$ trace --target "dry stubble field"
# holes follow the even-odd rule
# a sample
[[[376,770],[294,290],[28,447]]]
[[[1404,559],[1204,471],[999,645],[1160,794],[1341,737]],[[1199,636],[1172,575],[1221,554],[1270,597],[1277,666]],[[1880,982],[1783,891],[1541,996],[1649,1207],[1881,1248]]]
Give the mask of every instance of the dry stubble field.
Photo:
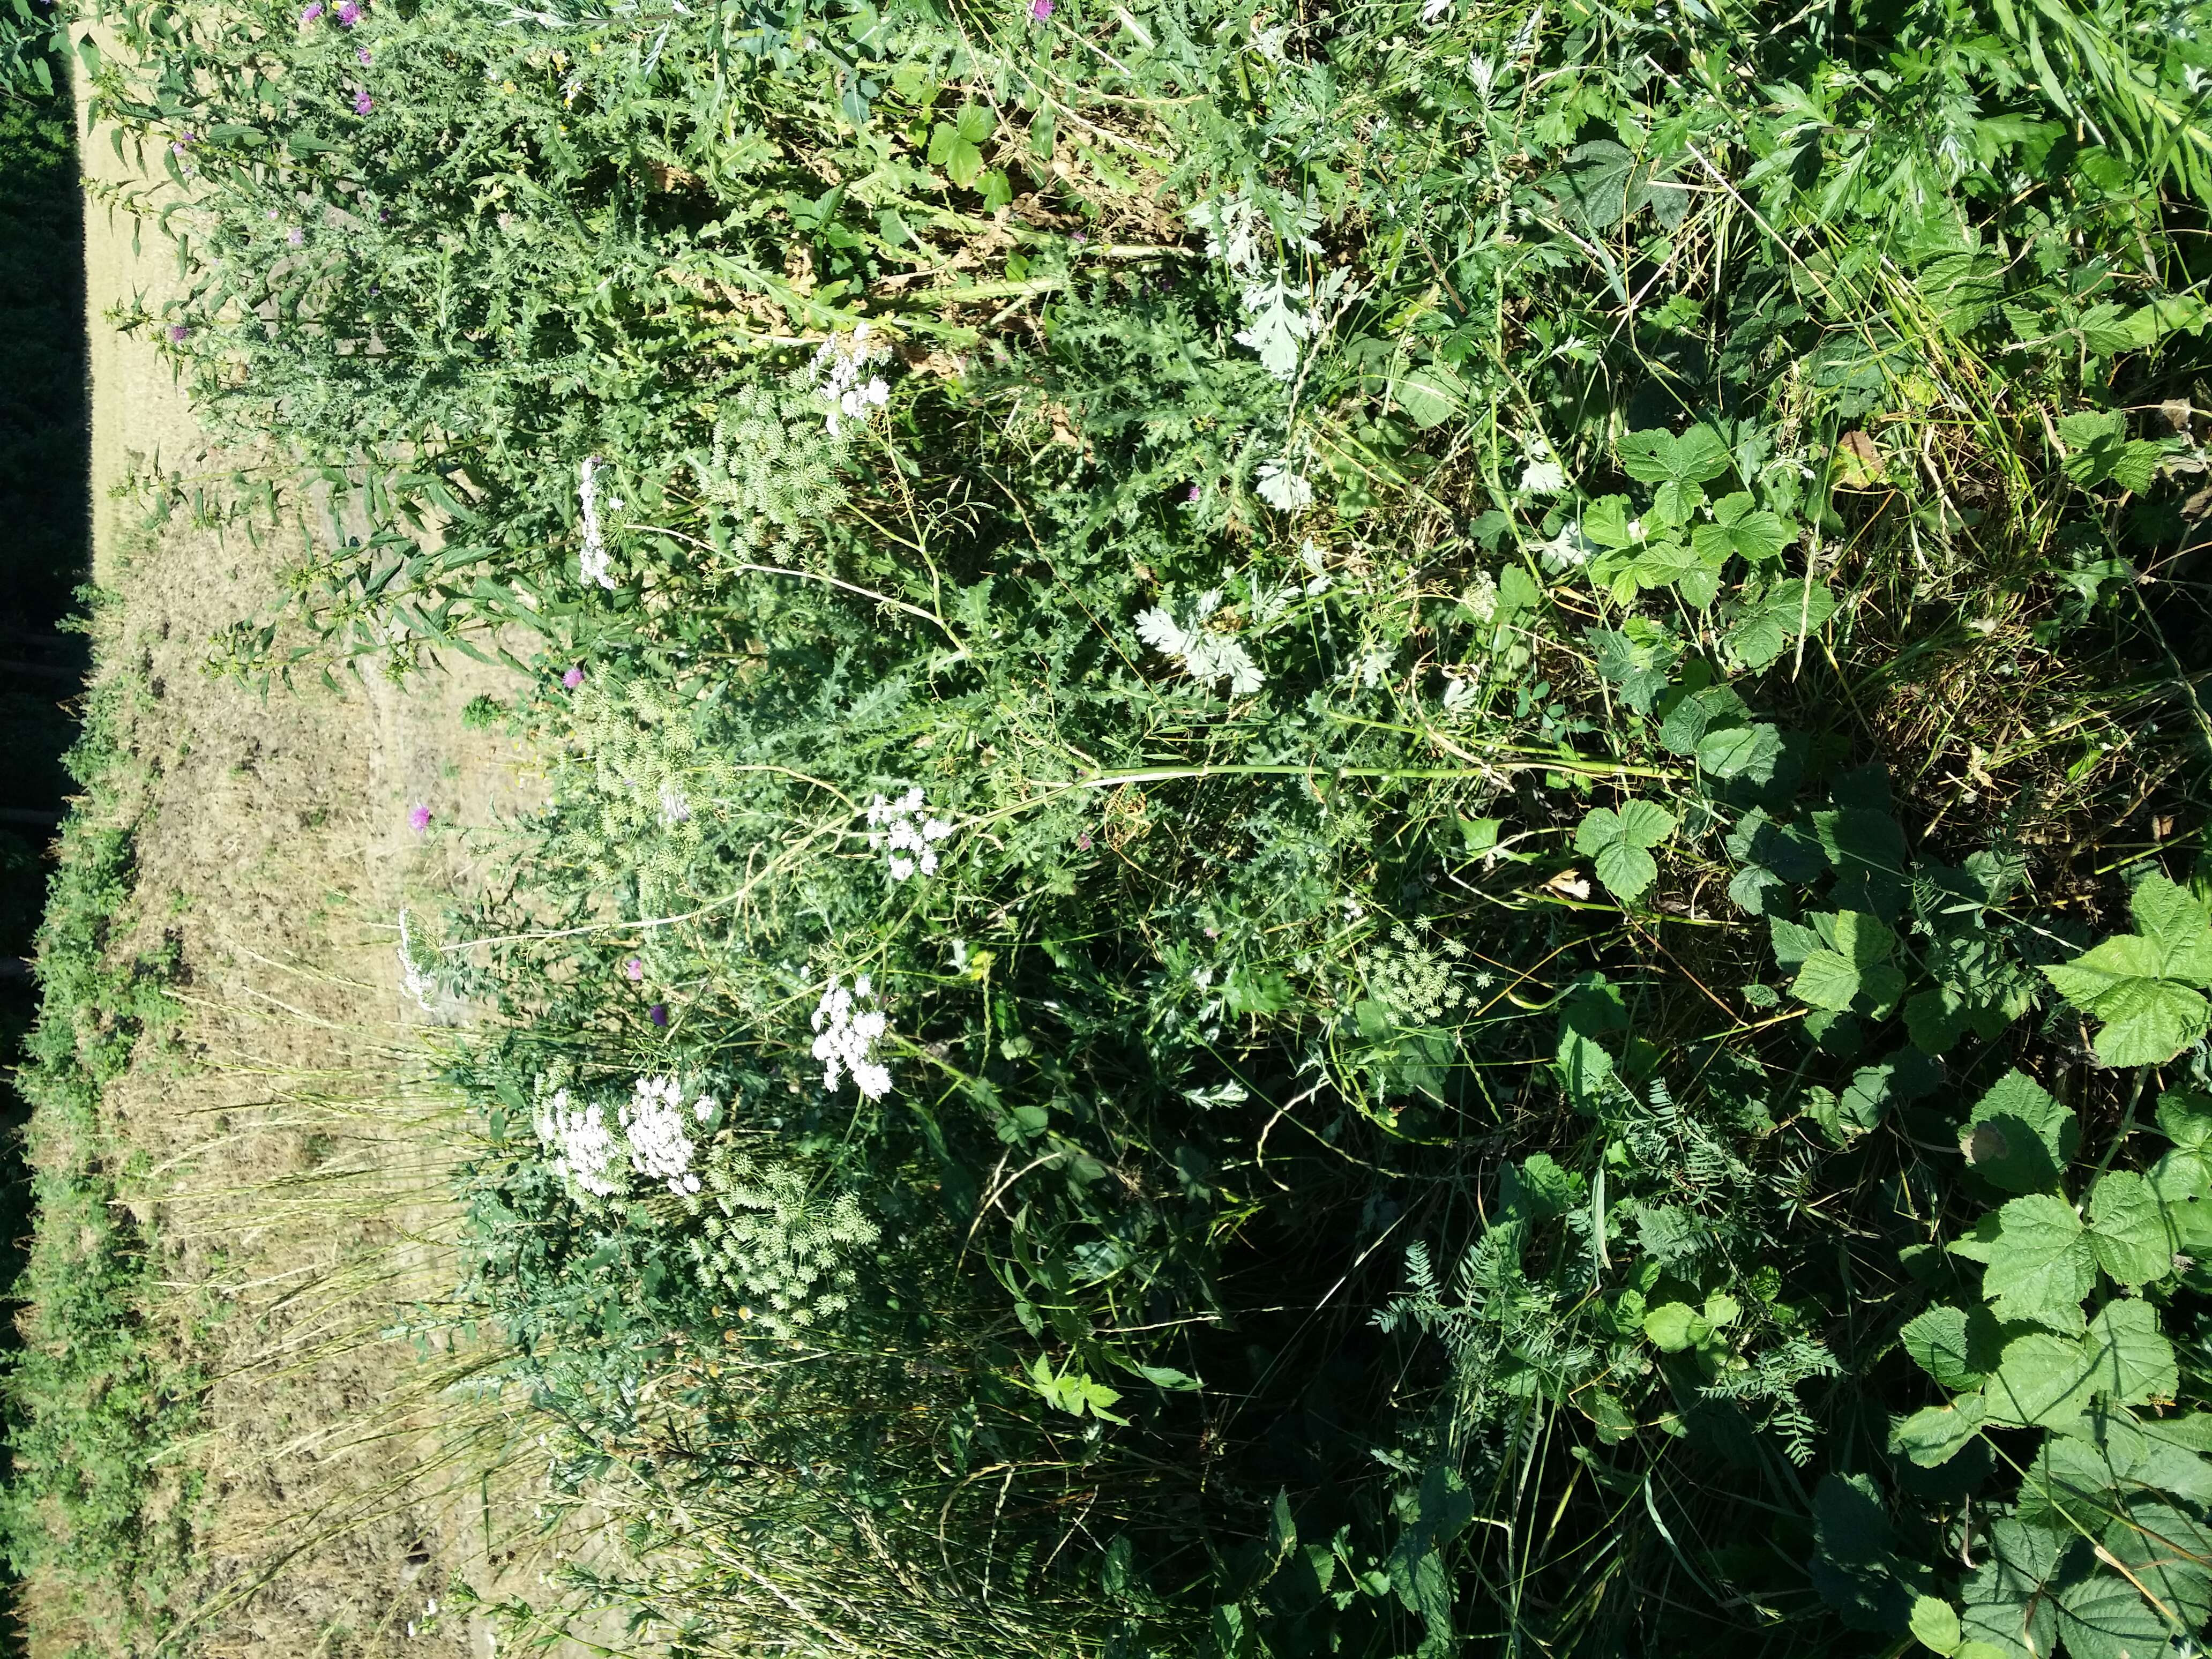
[[[463,729],[459,711],[493,674],[471,664],[410,684],[258,690],[207,672],[211,639],[270,601],[283,550],[179,511],[153,512],[143,477],[217,481],[240,458],[215,455],[153,347],[112,328],[107,312],[175,282],[174,258],[156,229],[104,209],[99,186],[134,178],[138,158],[97,132],[82,143],[91,189],[86,247],[93,359],[96,586],[116,598],[99,623],[97,678],[130,681],[124,736],[143,782],[121,810],[137,824],[136,890],[110,933],[118,956],[169,946],[183,1015],[168,1043],[143,1042],[128,1075],[102,1102],[106,1154],[127,1170],[122,1188],[161,1250],[155,1328],[209,1379],[197,1432],[165,1453],[167,1517],[185,1540],[181,1581],[161,1597],[185,1622],[172,1650],[222,1655],[490,1652],[486,1627],[428,1609],[457,1580],[496,1594],[538,1571],[538,1557],[507,1534],[513,1505],[488,1453],[513,1428],[500,1408],[443,1391],[483,1357],[397,1328],[450,1287],[445,1176],[459,1144],[409,1057],[420,1014],[403,994],[395,921],[404,906],[449,890],[469,874],[456,830],[483,823],[527,787],[501,738]],[[109,1646],[139,1585],[97,1586],[89,1596],[34,1582],[22,1606],[34,1656]],[[409,823],[416,804],[432,812],[427,834]]]

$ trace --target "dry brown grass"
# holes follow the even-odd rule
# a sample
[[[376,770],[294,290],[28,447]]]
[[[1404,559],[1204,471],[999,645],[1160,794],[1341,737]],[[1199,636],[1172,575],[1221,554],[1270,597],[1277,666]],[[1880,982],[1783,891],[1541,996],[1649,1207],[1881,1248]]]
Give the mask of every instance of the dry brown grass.
[[[152,521],[142,497],[110,497],[116,483],[149,472],[217,477],[239,458],[213,455],[155,349],[106,326],[106,309],[173,283],[173,260],[155,227],[118,222],[93,204],[87,244],[94,391],[95,581],[120,599],[103,623],[102,665],[141,678],[150,696],[124,718],[126,744],[144,765],[136,890],[111,939],[118,954],[173,946],[182,1016],[168,1045],[149,1044],[102,1102],[102,1135],[123,1150],[128,1200],[160,1243],[155,1338],[210,1378],[197,1433],[166,1451],[167,1487],[155,1507],[185,1519],[185,1623],[163,1650],[206,1656],[490,1652],[489,1628],[471,1619],[427,1620],[427,1601],[461,1580],[489,1595],[511,1594],[541,1566],[528,1534],[515,1402],[449,1390],[491,1357],[412,1313],[442,1303],[454,1283],[447,1175],[468,1141],[424,1073],[420,1018],[400,991],[394,921],[403,904],[433,904],[471,878],[455,832],[514,804],[526,784],[502,740],[462,729],[459,709],[495,672],[473,665],[410,684],[260,693],[204,672],[214,635],[271,602],[283,552],[178,512]],[[129,1584],[103,1586],[79,1605],[57,1584],[31,1583],[21,1604],[33,1656],[115,1647]],[[130,180],[136,170],[98,134],[82,150],[94,179]],[[432,809],[430,835],[408,826],[414,803]]]

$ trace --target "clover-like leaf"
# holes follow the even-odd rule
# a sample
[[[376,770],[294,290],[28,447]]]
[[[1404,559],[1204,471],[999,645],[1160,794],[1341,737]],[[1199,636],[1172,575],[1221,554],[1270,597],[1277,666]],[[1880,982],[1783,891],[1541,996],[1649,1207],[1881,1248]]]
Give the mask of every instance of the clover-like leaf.
[[[1676,820],[1668,811],[1649,801],[1629,800],[1617,811],[1601,807],[1589,811],[1577,829],[1575,848],[1593,860],[1595,873],[1608,890],[1623,902],[1632,901],[1647,889],[1656,876],[1656,864],[1648,849],[1662,842],[1674,833]]]
[[[927,156],[931,165],[944,167],[956,185],[964,189],[972,185],[985,169],[981,147],[994,131],[995,122],[988,109],[971,104],[963,106],[952,119],[936,122],[931,134]]]
[[[1712,522],[1696,527],[1692,535],[1692,544],[1700,557],[1717,566],[1733,555],[1756,567],[1779,561],[1788,543],[1788,532],[1781,518],[1771,511],[1753,509],[1753,496],[1741,490],[1723,497],[1712,506]]]

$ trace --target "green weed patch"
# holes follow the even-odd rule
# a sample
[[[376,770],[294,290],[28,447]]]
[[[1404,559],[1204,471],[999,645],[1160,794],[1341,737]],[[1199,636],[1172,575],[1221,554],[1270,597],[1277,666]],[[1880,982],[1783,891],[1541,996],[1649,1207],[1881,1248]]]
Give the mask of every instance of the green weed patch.
[[[232,631],[216,655],[234,673],[410,672],[449,650],[504,657],[518,675],[503,720],[546,769],[548,802],[489,838],[488,890],[404,946],[424,1009],[475,1012],[451,1080],[478,1109],[465,1302],[548,1417],[545,1522],[588,1501],[630,1516],[627,1559],[579,1561],[543,1602],[499,1609],[525,1641],[610,1607],[681,1649],[1244,1655],[1738,1651],[2144,1655],[2212,1616],[2203,1247],[2212,870],[2198,855],[2206,740],[2199,588],[2209,40],[2204,8],[1959,0],[1788,9],[1441,1],[1312,15],[1191,3],[546,12],[356,0],[338,7],[103,10],[131,58],[92,58],[101,112],[167,157],[191,295],[149,315],[219,428],[289,440],[313,489],[240,475],[216,505],[258,533],[301,536],[287,616]]]
[[[37,948],[41,1007],[14,1082],[33,1110],[27,1139],[39,1223],[15,1294],[26,1306],[4,1383],[12,1469],[0,1508],[0,1535],[14,1573],[86,1598],[126,1641],[157,1634],[172,1613],[164,1601],[182,1565],[190,1523],[190,1492],[155,1504],[162,1453],[194,1423],[198,1384],[188,1359],[173,1354],[145,1320],[155,1272],[152,1242],[126,1200],[125,1170],[100,1109],[102,1086],[121,1074],[141,1042],[159,1032],[172,1012],[165,988],[171,965],[157,957],[120,957],[111,933],[134,896],[129,775],[137,763],[122,745],[121,712],[134,691],[128,676],[106,678],[88,698],[82,735],[67,762],[82,791],[65,822]]]

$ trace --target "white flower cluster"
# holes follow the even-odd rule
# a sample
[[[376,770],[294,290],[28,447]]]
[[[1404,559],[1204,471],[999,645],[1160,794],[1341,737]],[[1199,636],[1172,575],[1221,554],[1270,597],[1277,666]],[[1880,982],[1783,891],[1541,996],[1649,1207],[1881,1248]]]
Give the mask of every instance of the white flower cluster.
[[[631,1099],[618,1107],[615,1122],[610,1124],[605,1106],[596,1103],[576,1107],[566,1088],[557,1091],[539,1111],[534,1124],[541,1141],[556,1153],[550,1166],[556,1176],[595,1196],[611,1197],[624,1185],[620,1166],[626,1161],[635,1172],[661,1182],[673,1194],[697,1193],[701,1183],[690,1166],[696,1146],[688,1131],[682,1084],[673,1076],[636,1078]],[[690,1121],[710,1124],[719,1107],[712,1097],[701,1092],[690,1107]]]
[[[700,1189],[700,1177],[690,1170],[695,1145],[688,1134],[682,1084],[673,1076],[641,1077],[635,1081],[632,1098],[620,1108],[619,1119],[629,1146],[630,1164],[639,1174],[663,1182],[672,1194],[696,1193]],[[713,1119],[717,1103],[702,1093],[691,1105],[691,1118],[702,1124]]]
[[[895,803],[878,793],[866,811],[871,850],[890,849],[887,869],[894,882],[902,882],[916,873],[933,875],[939,864],[934,844],[951,835],[954,826],[945,819],[925,817],[924,792],[916,785]]]
[[[873,1046],[888,1033],[887,1018],[879,1009],[858,1010],[860,1003],[873,996],[871,976],[862,974],[849,990],[834,976],[811,1018],[812,1028],[818,1033],[812,1046],[813,1057],[824,1063],[823,1086],[833,1092],[848,1071],[858,1091],[869,1100],[880,1099],[890,1091],[891,1079],[888,1067],[872,1057]]]
[[[563,1088],[554,1094],[536,1118],[535,1126],[541,1140],[557,1153],[550,1164],[555,1176],[601,1198],[616,1193],[620,1184],[617,1170],[623,1149],[600,1105],[593,1103],[578,1109],[572,1106],[568,1091]]]
[[[889,386],[880,374],[871,374],[863,381],[872,365],[887,361],[890,354],[887,346],[872,345],[868,324],[860,321],[849,335],[835,336],[821,346],[812,361],[809,374],[817,394],[830,405],[826,416],[827,430],[834,438],[845,421],[864,422],[871,408],[883,407],[888,401]]]
[[[586,457],[580,465],[580,503],[583,542],[580,555],[580,578],[586,586],[595,583],[610,591],[617,585],[611,573],[610,556],[605,546],[598,510],[596,471],[601,464],[596,457]]]

